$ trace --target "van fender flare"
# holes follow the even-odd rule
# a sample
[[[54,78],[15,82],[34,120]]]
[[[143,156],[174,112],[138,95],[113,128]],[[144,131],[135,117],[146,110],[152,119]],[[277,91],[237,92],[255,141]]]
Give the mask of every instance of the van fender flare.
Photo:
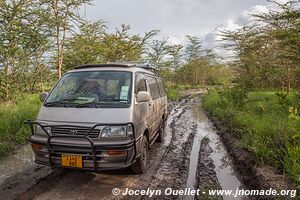
[[[137,150],[136,154],[135,159],[139,157],[141,153],[140,150],[141,152],[142,139],[145,134],[146,134],[146,136],[149,142],[149,130],[147,126],[146,128],[142,129],[138,135],[137,133],[136,144],[136,150]]]

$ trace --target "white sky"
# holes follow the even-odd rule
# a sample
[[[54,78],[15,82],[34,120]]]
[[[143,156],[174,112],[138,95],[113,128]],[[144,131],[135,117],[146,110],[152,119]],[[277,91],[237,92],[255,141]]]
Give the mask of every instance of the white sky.
[[[174,44],[179,43],[184,43],[185,35],[191,35],[200,37],[203,42],[203,48],[217,45],[214,40],[219,38],[216,34],[217,30],[229,29],[233,30],[248,22],[251,18],[249,12],[253,13],[262,12],[267,12],[267,6],[268,2],[265,0],[117,0],[94,0],[92,6],[87,6],[82,10],[83,14],[89,20],[101,20],[105,21],[108,28],[113,31],[123,23],[129,24],[132,28],[132,32],[141,34],[152,29],[158,29],[161,31],[160,38],[169,37],[169,42]]]

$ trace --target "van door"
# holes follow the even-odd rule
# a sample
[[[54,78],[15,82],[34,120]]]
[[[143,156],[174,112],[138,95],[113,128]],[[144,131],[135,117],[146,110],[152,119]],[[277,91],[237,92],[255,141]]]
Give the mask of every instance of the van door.
[[[151,97],[149,108],[150,115],[150,119],[151,125],[150,131],[151,137],[150,135],[151,140],[156,134],[159,126],[160,121],[159,112],[160,97],[159,90],[156,79],[154,76],[147,75],[147,79],[149,86]]]
[[[159,109],[160,113],[160,117],[164,116],[165,118],[163,119],[166,119],[167,113],[167,101],[166,92],[164,87],[163,80],[161,78],[157,78],[158,88],[159,86],[160,100],[160,107]]]
[[[136,102],[134,106],[135,106],[133,110],[134,114],[134,121],[136,126],[136,130],[139,135],[136,136],[139,137],[141,133],[142,135],[145,128],[146,127],[150,127],[153,122],[151,122],[151,110],[149,106],[150,104],[150,102],[138,102],[134,101]],[[149,89],[149,87],[146,82],[146,78],[144,74],[142,73],[136,73],[135,78],[135,84],[134,88],[135,96],[138,92],[143,91],[147,91],[150,93],[148,87]]]

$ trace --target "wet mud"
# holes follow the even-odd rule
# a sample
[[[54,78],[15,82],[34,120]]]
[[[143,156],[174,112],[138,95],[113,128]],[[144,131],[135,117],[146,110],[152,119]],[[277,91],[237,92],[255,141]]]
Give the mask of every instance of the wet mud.
[[[163,191],[167,188],[178,189],[183,189],[187,188],[204,190],[215,188],[236,189],[232,187],[243,187],[239,179],[232,161],[221,139],[216,132],[213,124],[201,107],[201,101],[202,91],[197,91],[192,93],[188,93],[186,97],[169,103],[169,114],[165,134],[165,139],[163,143],[155,143],[151,150],[150,161],[150,166],[146,174],[138,175],[134,174],[128,169],[103,173],[91,173],[72,170],[63,170],[61,169],[53,170],[47,167],[37,165],[31,160],[29,165],[21,169],[19,173],[11,174],[7,173],[0,184],[0,199],[100,199],[148,199],[150,196],[134,196],[112,195],[112,188],[118,188],[123,192],[128,188],[133,190],[150,188]],[[195,196],[187,195],[180,196],[175,194],[171,195],[163,195],[150,197],[153,199],[205,199],[205,195]],[[210,199],[229,199],[226,195]]]

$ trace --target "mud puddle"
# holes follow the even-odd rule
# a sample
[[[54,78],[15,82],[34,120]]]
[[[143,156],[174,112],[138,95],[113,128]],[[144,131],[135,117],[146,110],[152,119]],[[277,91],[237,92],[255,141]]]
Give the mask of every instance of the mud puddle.
[[[189,170],[186,186],[187,188],[196,189],[197,185],[197,172],[199,153],[201,145],[201,142],[203,138],[202,133],[197,129],[197,131],[195,135],[191,151],[190,155]],[[191,200],[195,198],[195,196],[188,196],[184,199]]]
[[[201,140],[203,139],[202,133],[197,130],[197,132],[194,138],[193,144],[191,152],[190,157],[191,158],[189,164],[189,172],[187,180],[187,187],[192,189],[196,189],[195,188],[197,182],[196,180],[196,176],[198,161],[199,153],[201,144]]]
[[[195,137],[193,148],[191,152],[191,157],[194,158],[190,160],[189,172],[189,176],[187,186],[191,187],[195,186],[195,182],[200,179],[205,179],[205,177],[199,177],[197,179],[196,171],[203,170],[205,174],[210,176],[209,178],[213,183],[214,187],[205,189],[228,189],[234,190],[238,188],[242,190],[243,186],[239,180],[236,171],[234,170],[233,163],[226,150],[224,145],[221,141],[221,138],[217,134],[215,129],[205,113],[201,106],[200,98],[195,98],[190,101],[194,101],[190,109],[192,119],[197,120],[197,133]],[[229,200],[233,198],[230,196],[223,196],[223,200]],[[240,197],[236,197],[237,200],[244,199]],[[202,181],[201,190],[204,189]],[[203,165],[205,169],[201,169],[201,165]]]

